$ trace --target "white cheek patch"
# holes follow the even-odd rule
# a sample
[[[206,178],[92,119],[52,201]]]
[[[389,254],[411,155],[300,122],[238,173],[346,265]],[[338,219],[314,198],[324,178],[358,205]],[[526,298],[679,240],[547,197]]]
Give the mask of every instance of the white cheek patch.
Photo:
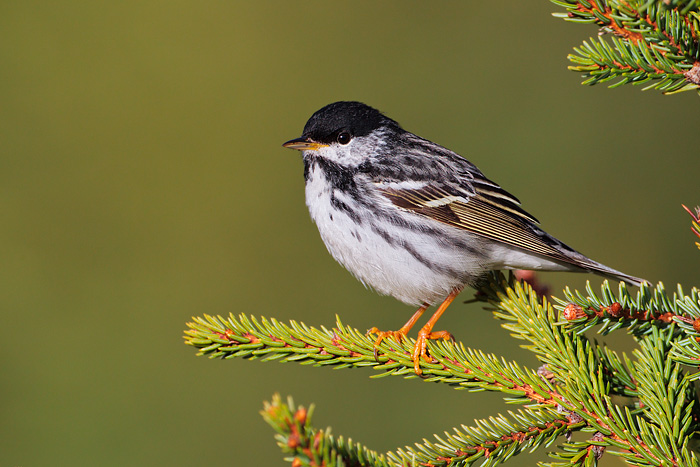
[[[384,132],[380,130],[375,130],[370,135],[353,137],[348,144],[342,144],[335,142],[331,142],[328,146],[320,148],[316,151],[316,155],[321,158],[335,163],[341,166],[350,168],[358,166],[375,155],[383,152],[386,145],[384,138]]]
[[[331,160],[335,162],[336,162],[336,153],[334,149],[330,146],[326,146],[318,149],[314,151],[314,155],[323,159]]]
[[[326,147],[322,147],[316,151],[316,156],[344,167],[354,167],[360,165],[365,159],[366,155],[358,151],[358,147],[354,144],[355,140],[346,145],[341,145],[337,143],[333,143]]]

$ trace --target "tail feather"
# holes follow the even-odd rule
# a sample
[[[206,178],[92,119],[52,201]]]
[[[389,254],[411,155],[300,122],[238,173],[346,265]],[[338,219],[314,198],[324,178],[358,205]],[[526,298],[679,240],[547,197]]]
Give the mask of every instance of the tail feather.
[[[603,265],[599,263],[593,262],[596,265],[587,267],[585,268],[589,271],[607,278],[619,281],[623,281],[630,285],[638,287],[645,283],[650,283],[647,280],[626,274]]]
[[[594,273],[613,280],[626,282],[627,284],[638,287],[645,283],[650,283],[648,280],[623,273],[591,259],[551,236],[545,233],[550,240],[553,246],[566,258],[565,262],[584,271]]]
[[[562,245],[567,249],[559,249],[568,256],[569,264],[573,265],[585,271],[600,275],[604,277],[618,281],[623,281],[630,285],[639,287],[644,283],[650,283],[648,280],[626,274],[622,272],[609,267],[601,263],[595,261],[576,251],[565,245]]]

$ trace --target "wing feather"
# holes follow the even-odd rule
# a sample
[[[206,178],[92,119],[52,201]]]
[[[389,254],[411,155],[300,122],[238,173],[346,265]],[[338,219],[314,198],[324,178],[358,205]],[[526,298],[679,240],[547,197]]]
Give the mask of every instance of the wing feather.
[[[380,192],[399,208],[416,213],[493,240],[560,261],[569,262],[572,260],[548,242],[549,237],[534,226],[536,219],[521,208],[517,199],[496,185],[497,189],[483,190],[481,184],[475,183],[477,194],[469,196],[463,191],[454,189],[446,184],[439,185],[433,182],[417,189],[382,188],[378,186]]]

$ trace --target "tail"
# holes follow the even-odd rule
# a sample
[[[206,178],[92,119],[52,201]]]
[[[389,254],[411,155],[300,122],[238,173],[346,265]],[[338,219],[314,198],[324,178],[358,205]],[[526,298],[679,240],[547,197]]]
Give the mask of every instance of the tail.
[[[565,254],[567,258],[567,263],[577,268],[583,272],[590,272],[613,280],[626,282],[627,284],[638,287],[645,283],[651,283],[648,280],[626,274],[595,261],[565,245],[560,243],[558,248],[560,252]]]
[[[645,283],[651,283],[645,279],[640,278],[629,275],[608,267],[604,265],[591,260],[587,258],[591,264],[583,266],[585,270],[589,271],[607,278],[618,281],[623,281],[630,285],[638,287]]]
[[[648,280],[623,273],[591,259],[582,254],[555,238],[545,232],[539,231],[540,236],[544,242],[548,243],[551,248],[557,252],[549,257],[556,260],[563,266],[570,268],[569,271],[590,272],[617,281],[623,281],[630,285],[638,287],[645,283],[651,283]]]
[[[591,272],[618,281],[623,281],[632,286],[640,286],[645,283],[650,283],[647,280],[626,274],[590,259],[539,228],[535,223],[529,220],[522,220],[517,223],[509,224],[511,230],[501,236],[493,235],[490,239],[506,244],[511,249],[515,248],[524,251],[529,258],[520,257],[506,263],[507,268],[579,272]],[[534,258],[539,258],[547,261],[530,261]]]

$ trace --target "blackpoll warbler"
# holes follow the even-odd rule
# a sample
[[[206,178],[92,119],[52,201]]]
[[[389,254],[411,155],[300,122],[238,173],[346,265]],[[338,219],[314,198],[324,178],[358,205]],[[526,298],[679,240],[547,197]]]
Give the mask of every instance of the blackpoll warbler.
[[[519,200],[485,177],[477,167],[454,152],[402,129],[399,124],[373,108],[358,102],[337,102],[321,108],[308,119],[301,137],[284,143],[284,147],[302,151],[306,184],[306,204],[324,242],[332,256],[364,284],[379,292],[420,308],[399,331],[382,332],[373,327],[370,332],[378,333],[375,348],[388,336],[401,340],[430,305],[440,304],[436,312],[419,332],[413,352],[415,373],[420,374],[420,357],[427,359],[426,344],[429,339],[452,338],[446,331],[433,332],[435,323],[465,285],[473,284],[488,271],[502,269],[523,269],[557,271],[590,272],[639,286],[644,280],[619,272],[584,256],[538,228],[536,219],[519,206]]]

